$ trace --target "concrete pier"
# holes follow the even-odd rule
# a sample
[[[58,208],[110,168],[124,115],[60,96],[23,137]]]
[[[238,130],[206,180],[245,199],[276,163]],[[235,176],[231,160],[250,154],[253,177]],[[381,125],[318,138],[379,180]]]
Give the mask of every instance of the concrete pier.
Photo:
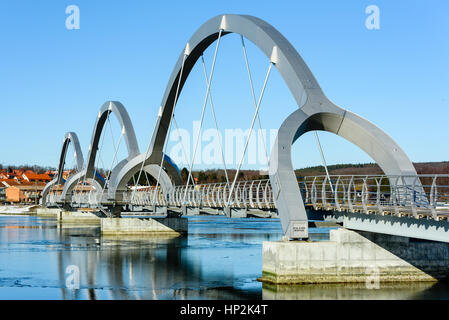
[[[68,211],[61,208],[37,208],[36,211],[36,215],[42,217],[56,218],[60,223],[65,223],[100,224],[100,219],[102,219],[93,212],[77,211]]]
[[[247,216],[247,209],[225,207],[223,210],[225,215],[229,218],[246,218]]]
[[[209,215],[216,216],[221,214],[222,212],[222,210],[218,208],[202,208],[199,213],[201,215]]]
[[[35,213],[37,216],[46,217],[53,217],[57,218],[62,210],[63,209],[57,208],[47,208],[43,207],[41,208],[37,208],[35,212]]]
[[[91,212],[73,211],[60,211],[58,217],[58,221],[62,223],[91,224],[97,224],[99,225],[101,221],[101,218],[95,214]]]
[[[188,232],[188,222],[187,218],[177,217],[171,218],[101,218],[101,231],[102,235],[141,235],[148,234],[146,235],[163,234],[184,234]]]
[[[279,218],[276,211],[266,211],[255,209],[248,209],[246,213],[246,217],[263,218]]]
[[[199,207],[195,207],[181,206],[181,211],[182,215],[187,216],[196,216],[200,214],[200,209]]]
[[[376,233],[360,232],[340,228],[330,231],[330,241],[313,242],[309,241],[295,241],[263,242],[263,268],[261,281],[268,283],[281,284],[340,283],[377,281],[382,282],[411,281],[435,281],[449,278],[449,244]]]
[[[167,213],[167,207],[163,206],[159,206],[153,205],[150,207],[151,213],[157,215],[155,214],[166,215]]]

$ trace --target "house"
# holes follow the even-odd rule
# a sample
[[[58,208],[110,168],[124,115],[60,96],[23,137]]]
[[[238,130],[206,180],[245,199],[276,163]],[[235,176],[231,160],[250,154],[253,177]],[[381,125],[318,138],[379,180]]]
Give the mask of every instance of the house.
[[[37,174],[30,170],[26,170],[21,176],[24,181],[35,183],[36,182],[47,183],[51,181],[51,177],[47,174]]]
[[[6,169],[2,169],[1,171],[0,169],[0,179],[7,179],[8,177],[8,173]]]
[[[21,179],[21,177],[25,171],[26,170],[20,170],[14,169],[16,170],[13,170],[9,172],[8,173],[10,179],[14,178]]]
[[[32,170],[20,170],[2,169],[0,172],[0,189],[3,188],[4,197],[6,202],[19,203],[37,203],[46,184],[52,180],[49,174],[40,174],[36,173]],[[1,200],[1,194],[0,196],[0,202]]]
[[[21,182],[19,181],[23,180],[22,175],[24,171],[22,170],[5,170],[7,171],[2,171],[0,174],[0,179],[4,180],[5,179],[16,179],[14,180]]]
[[[23,184],[10,186],[6,188],[6,201],[14,203],[38,203],[45,185],[42,183],[36,184]]]
[[[18,185],[22,183],[16,179],[0,179],[0,187],[7,187],[15,185]]]
[[[56,175],[57,173],[57,170],[49,170],[44,173],[48,175],[53,179]]]
[[[19,169],[14,169],[13,171],[12,169],[12,174],[17,175],[15,176],[19,176],[23,174],[25,170]]]

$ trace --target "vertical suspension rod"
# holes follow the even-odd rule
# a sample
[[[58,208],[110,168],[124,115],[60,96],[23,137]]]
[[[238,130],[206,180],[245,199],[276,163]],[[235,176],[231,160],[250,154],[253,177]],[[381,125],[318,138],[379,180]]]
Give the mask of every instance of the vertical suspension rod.
[[[185,158],[187,164],[189,161],[187,155],[187,151],[186,153],[185,148],[182,140],[180,136],[178,137],[180,137],[179,141],[180,141],[183,154]],[[179,132],[180,130],[177,123],[175,115],[173,115],[173,121],[175,125],[177,131]],[[194,185],[193,177],[191,177],[192,182]]]
[[[215,49],[214,56],[207,86],[207,88],[202,110],[199,129],[198,132],[198,136],[196,141],[193,155],[189,168],[189,175],[186,184],[183,201],[185,204],[185,200],[187,195],[187,191],[189,184],[190,180],[189,180],[192,173],[191,171],[193,166],[193,163],[195,159],[198,145],[200,138],[200,137],[204,115],[205,108],[207,104],[208,96],[209,98],[210,87],[214,71],[217,54],[221,37],[223,29],[220,29],[217,40],[217,44]]]
[[[268,80],[271,70],[273,64],[274,63],[270,61],[269,67],[267,72],[262,90],[257,105],[251,124],[247,139],[243,150],[241,159],[238,166],[229,194],[226,206],[229,206],[232,195],[233,190],[243,161],[251,136],[251,135],[260,106],[263,96]]]
[[[325,169],[327,177],[329,181],[330,186],[332,194],[334,194],[334,190],[333,188],[332,181],[331,181],[327,166],[323,151],[321,145],[318,135],[316,131],[314,131],[314,133],[316,140],[317,144],[319,148],[320,153],[323,165]]]
[[[251,90],[254,106],[256,108],[257,108],[257,104],[255,94],[254,88],[252,80],[251,73],[247,56],[247,54],[243,35],[241,35],[241,39],[242,45],[245,61],[247,71]],[[264,150],[264,152],[266,157],[267,165],[268,163],[268,155],[266,146],[265,141],[266,140],[262,139],[263,143],[262,143]],[[259,114],[257,114],[257,118],[258,124],[260,131],[262,131],[262,127],[260,118]]]
[[[223,165],[224,167],[225,175],[228,187],[229,187],[229,179],[228,175],[225,161],[223,148],[222,144],[221,135],[220,135],[217,122],[211,93],[209,92],[209,100],[215,125],[219,140],[220,147]],[[206,82],[208,78],[205,64],[203,54],[201,57],[202,61],[204,73],[205,77]]]
[[[113,158],[110,169],[108,175],[107,173],[106,181],[102,189],[100,200],[101,200],[107,185],[108,185],[109,188],[110,179],[112,171],[114,164],[116,161],[117,155],[122,139],[125,134],[124,130],[123,129],[116,148],[114,143],[114,146],[115,150]],[[112,132],[112,129],[111,130]]]

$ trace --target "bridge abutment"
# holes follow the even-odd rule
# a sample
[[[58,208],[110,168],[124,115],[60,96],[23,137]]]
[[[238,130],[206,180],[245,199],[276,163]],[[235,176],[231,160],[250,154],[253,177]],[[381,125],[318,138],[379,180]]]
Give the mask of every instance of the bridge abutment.
[[[330,231],[330,241],[295,241],[263,242],[263,268],[261,281],[269,283],[282,284],[336,283],[364,282],[368,285],[378,282],[423,281],[434,281],[447,279],[449,275],[449,244],[445,243],[397,236],[338,228]]]

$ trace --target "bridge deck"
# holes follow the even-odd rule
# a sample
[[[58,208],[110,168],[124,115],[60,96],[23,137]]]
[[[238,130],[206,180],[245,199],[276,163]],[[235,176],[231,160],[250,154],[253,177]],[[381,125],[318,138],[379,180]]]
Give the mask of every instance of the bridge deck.
[[[405,219],[402,228],[411,229],[406,225],[425,225],[428,221],[449,223],[449,175],[387,176],[365,176],[318,176],[301,178],[298,183],[307,210],[325,211],[337,217],[343,217],[350,222],[350,217],[360,217],[364,215],[363,221],[372,221],[389,217],[396,219]],[[133,187],[122,194],[122,200],[118,201],[108,198],[107,189],[101,195],[94,192],[73,192],[71,206],[103,207],[120,205],[169,207],[176,208],[189,207],[223,211],[224,207],[249,210],[276,211],[275,203],[270,181],[268,180],[244,181],[237,182],[231,195],[229,191],[230,187],[227,183],[204,184],[198,184],[194,186],[176,186],[169,193],[164,193],[161,187],[156,188],[151,186],[141,187]],[[50,203],[64,203],[57,194],[50,194],[48,198]],[[397,226],[394,230],[395,234],[401,233]],[[420,237],[427,238],[420,232]],[[445,238],[449,240],[449,236],[445,234]],[[435,236],[431,236],[429,239],[435,239]]]

